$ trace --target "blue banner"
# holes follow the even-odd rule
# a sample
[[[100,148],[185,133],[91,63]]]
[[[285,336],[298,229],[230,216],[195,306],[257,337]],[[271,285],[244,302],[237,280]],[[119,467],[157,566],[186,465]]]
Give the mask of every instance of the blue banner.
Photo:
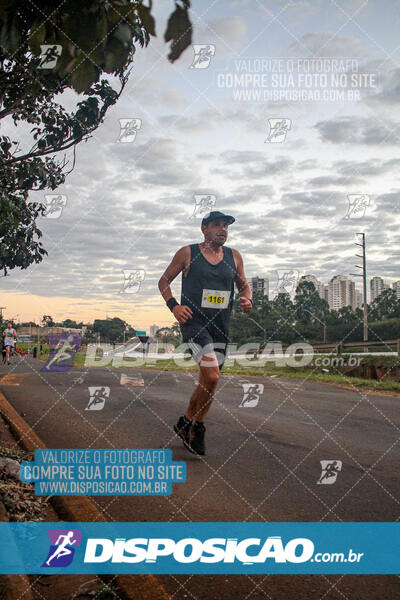
[[[400,523],[320,523],[263,523],[259,522],[243,523],[216,522],[154,523],[102,523],[51,522],[45,523],[0,523],[0,573],[5,574],[92,574],[267,574],[400,574]]]

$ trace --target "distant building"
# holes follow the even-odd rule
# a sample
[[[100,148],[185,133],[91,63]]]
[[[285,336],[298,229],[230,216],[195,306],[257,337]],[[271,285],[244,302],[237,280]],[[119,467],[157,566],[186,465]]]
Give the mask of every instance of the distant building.
[[[251,286],[252,292],[253,294],[258,293],[264,296],[268,297],[269,295],[269,279],[267,278],[261,278],[257,276],[256,277],[252,277],[251,282]]]
[[[338,310],[346,306],[350,306],[353,310],[357,307],[357,303],[355,285],[354,281],[347,278],[347,276],[341,275],[336,275],[328,282],[328,302],[331,310]]]
[[[158,329],[160,329],[160,326],[154,324],[150,326],[150,337],[154,337]]]
[[[400,297],[400,280],[395,282],[392,285],[392,290],[393,288],[396,294],[396,297],[399,301]]]
[[[370,302],[373,302],[388,286],[384,282],[382,278],[378,276],[374,276],[370,281]]]

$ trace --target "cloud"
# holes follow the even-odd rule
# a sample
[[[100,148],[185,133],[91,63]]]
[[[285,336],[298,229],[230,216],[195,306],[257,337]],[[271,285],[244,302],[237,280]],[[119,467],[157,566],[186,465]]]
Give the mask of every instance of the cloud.
[[[182,155],[182,150],[179,144],[175,140],[155,137],[150,139],[144,143],[135,145],[134,151],[127,160],[134,165],[134,172],[131,177],[137,185],[144,184],[161,186],[189,184],[191,181],[194,186],[198,185],[199,178],[193,165],[188,164],[184,159]],[[120,144],[114,149],[114,153],[124,158],[126,157],[128,144]]]
[[[318,131],[322,140],[331,142],[337,144],[344,144],[381,145],[397,145],[400,141],[400,123],[394,121],[384,120],[375,121],[370,118],[356,117],[345,116],[327,121],[319,121],[314,126]]]
[[[368,102],[372,104],[384,105],[389,107],[396,106],[400,103],[400,68],[390,70],[386,73],[379,73],[379,92],[372,94],[368,97]]]
[[[400,159],[380,160],[376,158],[364,161],[337,161],[333,163],[332,167],[338,171],[341,174],[346,176],[356,174],[372,177],[391,173],[396,174],[400,167]]]
[[[186,134],[212,132],[216,130],[217,126],[215,119],[215,109],[205,109],[197,114],[195,117],[176,114],[161,115],[158,120],[162,125],[170,129],[172,128],[179,133]]]
[[[364,56],[368,53],[368,49],[365,45],[359,38],[347,36],[339,35],[333,32],[313,32],[302,35],[299,40],[290,45],[289,50],[295,54],[304,55],[305,51],[311,52],[313,58],[322,57],[355,57]]]
[[[205,24],[206,28],[205,32],[206,38],[200,40],[200,32],[199,39],[197,43],[214,43],[216,46],[216,56],[218,59],[230,56],[236,56],[238,51],[243,47],[245,40],[248,28],[246,20],[239,16],[221,17],[207,20]]]
[[[307,181],[307,185],[312,186],[318,187],[325,186],[346,186],[359,184],[363,184],[364,180],[354,174],[350,174],[345,178],[341,176],[330,175],[323,175],[318,177],[312,178]]]

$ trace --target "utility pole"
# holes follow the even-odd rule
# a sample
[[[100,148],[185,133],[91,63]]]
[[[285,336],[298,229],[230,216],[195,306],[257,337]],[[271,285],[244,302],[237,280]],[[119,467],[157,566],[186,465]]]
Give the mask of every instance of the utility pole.
[[[363,340],[368,342],[368,319],[367,296],[367,283],[366,260],[366,244],[365,233],[356,233],[362,236],[362,243],[354,243],[362,248],[362,255],[356,254],[356,256],[362,258],[362,266],[358,265],[354,265],[358,268],[362,269],[362,275],[358,274],[349,274],[355,276],[363,276]],[[367,347],[364,351],[368,351]]]

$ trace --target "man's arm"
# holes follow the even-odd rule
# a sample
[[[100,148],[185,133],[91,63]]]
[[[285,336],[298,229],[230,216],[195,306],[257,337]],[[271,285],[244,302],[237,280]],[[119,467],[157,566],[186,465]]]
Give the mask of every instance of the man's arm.
[[[166,302],[173,296],[171,291],[170,284],[182,271],[185,267],[187,262],[188,254],[188,246],[179,249],[174,256],[170,264],[167,268],[164,273],[159,280],[158,285],[160,292],[162,296]]]
[[[190,248],[186,246],[177,251],[171,262],[158,282],[158,287],[163,298],[166,302],[172,298],[172,292],[169,284],[185,269],[189,261]],[[174,307],[172,312],[179,323],[185,323],[190,318],[192,318],[192,310],[187,306],[178,305]]]
[[[244,313],[248,313],[252,310],[252,292],[250,287],[245,277],[243,261],[241,254],[237,250],[233,250],[234,257],[236,264],[236,273],[235,282],[238,289],[240,296],[240,305]]]

